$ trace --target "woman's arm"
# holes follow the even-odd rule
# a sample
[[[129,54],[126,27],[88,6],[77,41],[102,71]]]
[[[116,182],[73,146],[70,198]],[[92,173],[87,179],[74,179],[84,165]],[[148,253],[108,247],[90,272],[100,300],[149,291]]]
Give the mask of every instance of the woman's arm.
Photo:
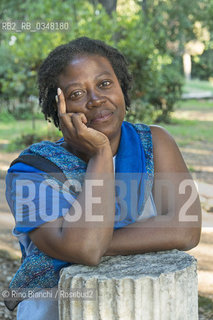
[[[84,114],[67,114],[63,93],[60,96],[59,114],[61,128],[66,142],[79,150],[84,150],[89,159],[83,189],[69,211],[65,216],[54,221],[46,223],[29,233],[30,238],[40,250],[52,257],[70,262],[91,265],[96,265],[107,249],[112,239],[114,222],[115,208],[114,180],[113,157],[111,147],[108,138],[103,134],[85,126],[86,119]],[[91,195],[88,196],[88,182],[96,182],[96,180],[101,181],[102,185],[98,187],[94,187],[94,196],[99,198],[100,203],[92,205],[92,214],[93,218],[88,216],[89,207],[91,207],[90,201],[92,201]],[[77,206],[82,213],[78,220],[69,222],[76,213],[75,209]],[[91,221],[94,217],[95,221]]]
[[[142,253],[152,251],[156,251],[173,249],[188,250],[197,245],[200,239],[201,221],[201,210],[199,198],[194,184],[178,148],[174,140],[163,128],[156,126],[151,126],[151,130],[153,139],[153,146],[155,173],[153,192],[154,199],[158,215],[155,217],[150,218],[145,221],[140,221],[121,229],[115,231],[110,246],[104,255],[122,255]]]

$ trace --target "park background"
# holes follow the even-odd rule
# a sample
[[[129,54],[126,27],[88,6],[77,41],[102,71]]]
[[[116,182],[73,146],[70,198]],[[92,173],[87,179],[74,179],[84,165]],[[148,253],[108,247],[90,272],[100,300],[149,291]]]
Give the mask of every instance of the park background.
[[[197,248],[190,251],[198,260],[199,292],[199,309],[200,319],[213,319],[213,124],[213,0],[116,0],[56,0],[36,1],[0,0],[0,21],[1,25],[0,40],[0,205],[0,269],[1,291],[7,286],[20,263],[20,251],[16,240],[12,237],[11,232],[14,223],[4,198],[4,178],[9,164],[27,145],[43,140],[57,140],[61,133],[50,123],[45,121],[38,104],[37,71],[42,61],[52,49],[77,37],[84,36],[102,40],[119,49],[127,58],[134,80],[132,90],[132,106],[126,117],[128,121],[134,122],[155,123],[163,126],[173,135],[197,184],[202,204],[203,224],[201,241]],[[15,312],[11,313],[5,309],[2,300],[0,300],[0,319],[15,319]],[[18,30],[11,30],[12,26],[11,22],[16,23]],[[21,30],[22,22],[27,23],[25,29]]]

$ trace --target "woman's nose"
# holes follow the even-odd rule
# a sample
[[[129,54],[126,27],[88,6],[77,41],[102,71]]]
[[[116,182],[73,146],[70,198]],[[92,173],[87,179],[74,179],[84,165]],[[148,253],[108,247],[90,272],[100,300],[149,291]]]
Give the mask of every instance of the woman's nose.
[[[102,96],[98,96],[97,94],[91,94],[89,99],[87,103],[87,107],[89,108],[98,107],[102,105],[104,102],[105,104],[106,98]]]

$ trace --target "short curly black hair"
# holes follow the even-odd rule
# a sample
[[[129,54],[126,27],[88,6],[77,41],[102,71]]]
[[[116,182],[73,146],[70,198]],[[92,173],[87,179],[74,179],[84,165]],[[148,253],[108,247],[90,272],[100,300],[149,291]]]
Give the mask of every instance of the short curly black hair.
[[[59,76],[74,57],[78,56],[87,55],[98,55],[107,58],[111,64],[120,84],[124,97],[127,111],[131,104],[130,103],[129,91],[131,87],[132,77],[127,68],[128,64],[124,56],[116,49],[99,40],[91,39],[87,37],[81,37],[55,48],[42,63],[38,72],[39,101],[41,108],[46,120],[52,119],[56,127],[59,127],[59,122],[55,97],[57,93],[58,81]]]

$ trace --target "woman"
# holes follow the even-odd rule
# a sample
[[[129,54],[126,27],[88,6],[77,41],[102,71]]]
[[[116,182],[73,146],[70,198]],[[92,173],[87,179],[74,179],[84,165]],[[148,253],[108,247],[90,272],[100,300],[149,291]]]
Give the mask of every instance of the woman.
[[[104,255],[124,255],[171,249],[187,250],[199,244],[201,213],[199,199],[190,175],[178,148],[173,139],[163,128],[157,126],[133,125],[124,121],[126,109],[130,106],[129,91],[132,77],[128,73],[126,60],[120,52],[100,41],[84,37],[75,40],[52,51],[40,67],[39,74],[40,103],[46,119],[52,118],[55,125],[61,129],[64,138],[55,143],[45,142],[33,145],[22,153],[9,170],[7,178],[7,200],[16,219],[14,231],[20,242],[24,259],[23,264],[12,281],[10,288],[50,288],[57,285],[60,269],[70,263],[76,263],[94,266],[98,264]],[[26,319],[30,308],[35,319],[57,319],[57,302],[53,301],[24,300],[18,306],[18,319]],[[16,305],[8,303],[8,307],[12,309]],[[24,191],[24,187],[28,187],[28,191]]]

